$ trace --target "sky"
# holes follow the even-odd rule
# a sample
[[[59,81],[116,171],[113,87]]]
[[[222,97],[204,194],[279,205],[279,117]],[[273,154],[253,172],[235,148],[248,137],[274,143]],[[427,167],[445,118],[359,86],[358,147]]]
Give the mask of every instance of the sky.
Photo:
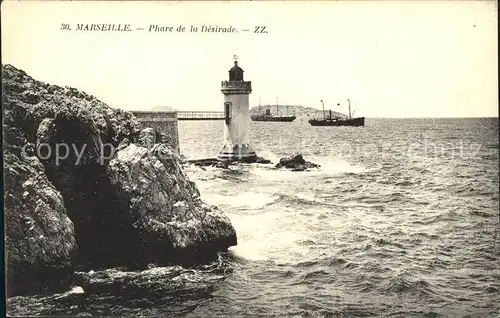
[[[162,104],[180,110],[223,110],[223,96],[220,90],[221,81],[226,80],[236,54],[246,80],[252,82],[251,106],[277,103],[321,108],[320,100],[324,100],[325,108],[346,113],[348,97],[357,116],[374,117],[498,117],[498,62],[497,1],[398,1],[244,2],[87,2],[3,1],[2,6],[2,63],[14,65],[38,80],[62,86],[71,86],[92,94],[113,107],[129,110],[147,110]],[[207,25],[251,30],[234,33],[148,32],[150,25],[184,27]],[[132,32],[75,31],[77,23],[101,23],[130,24]],[[254,33],[255,26],[266,26],[267,33]],[[71,25],[72,31],[60,30],[63,23]]]

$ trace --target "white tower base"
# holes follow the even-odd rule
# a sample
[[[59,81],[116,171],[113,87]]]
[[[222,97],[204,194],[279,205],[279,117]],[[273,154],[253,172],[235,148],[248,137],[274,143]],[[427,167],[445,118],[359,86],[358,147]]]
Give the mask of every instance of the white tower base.
[[[234,162],[234,161],[251,163],[256,162],[257,156],[254,150],[248,145],[243,144],[241,147],[238,145],[230,146],[226,145],[221,149],[217,158],[220,161],[225,161]]]

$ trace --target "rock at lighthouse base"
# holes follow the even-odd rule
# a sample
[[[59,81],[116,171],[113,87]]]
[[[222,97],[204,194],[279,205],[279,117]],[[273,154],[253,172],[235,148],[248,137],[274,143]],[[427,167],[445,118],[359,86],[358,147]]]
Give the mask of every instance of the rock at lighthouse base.
[[[185,162],[201,167],[213,167],[225,169],[229,169],[230,164],[238,163],[238,161],[219,160],[216,158],[206,158],[204,159],[196,159],[188,160]],[[261,157],[256,156],[254,161],[248,162],[242,162],[245,163],[269,164],[273,163],[269,160]]]
[[[254,163],[257,161],[257,156],[254,150],[248,145],[243,145],[239,146],[239,145],[230,146],[224,145],[219,154],[217,158],[218,161],[231,162]]]

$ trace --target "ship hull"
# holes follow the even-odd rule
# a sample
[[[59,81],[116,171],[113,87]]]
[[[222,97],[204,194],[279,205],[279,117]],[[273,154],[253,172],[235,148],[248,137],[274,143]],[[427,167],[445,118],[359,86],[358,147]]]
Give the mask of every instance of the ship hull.
[[[354,118],[342,120],[336,120],[328,119],[322,120],[316,119],[312,119],[308,121],[310,125],[315,126],[364,126],[365,118],[366,117],[361,117],[357,118]]]
[[[291,116],[273,117],[268,117],[262,116],[264,117],[251,117],[252,122],[253,121],[272,122],[293,122],[296,118],[295,116]]]

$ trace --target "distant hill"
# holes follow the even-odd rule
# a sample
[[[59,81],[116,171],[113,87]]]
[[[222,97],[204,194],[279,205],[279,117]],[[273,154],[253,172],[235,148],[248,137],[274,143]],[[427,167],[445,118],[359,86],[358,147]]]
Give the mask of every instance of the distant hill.
[[[260,106],[255,106],[250,109],[250,115],[264,114],[266,111],[266,109],[270,109],[271,114],[274,116],[290,116],[294,115],[297,117],[323,118],[323,111],[312,107],[308,107],[299,105],[278,105],[278,111],[276,105],[262,105]],[[332,116],[347,117],[347,115],[332,110]],[[327,109],[325,109],[325,116],[329,116],[329,113]]]
[[[152,111],[166,111],[164,112],[173,111],[177,111],[177,110],[171,107],[162,105],[157,105],[159,106],[155,106],[150,109]]]

